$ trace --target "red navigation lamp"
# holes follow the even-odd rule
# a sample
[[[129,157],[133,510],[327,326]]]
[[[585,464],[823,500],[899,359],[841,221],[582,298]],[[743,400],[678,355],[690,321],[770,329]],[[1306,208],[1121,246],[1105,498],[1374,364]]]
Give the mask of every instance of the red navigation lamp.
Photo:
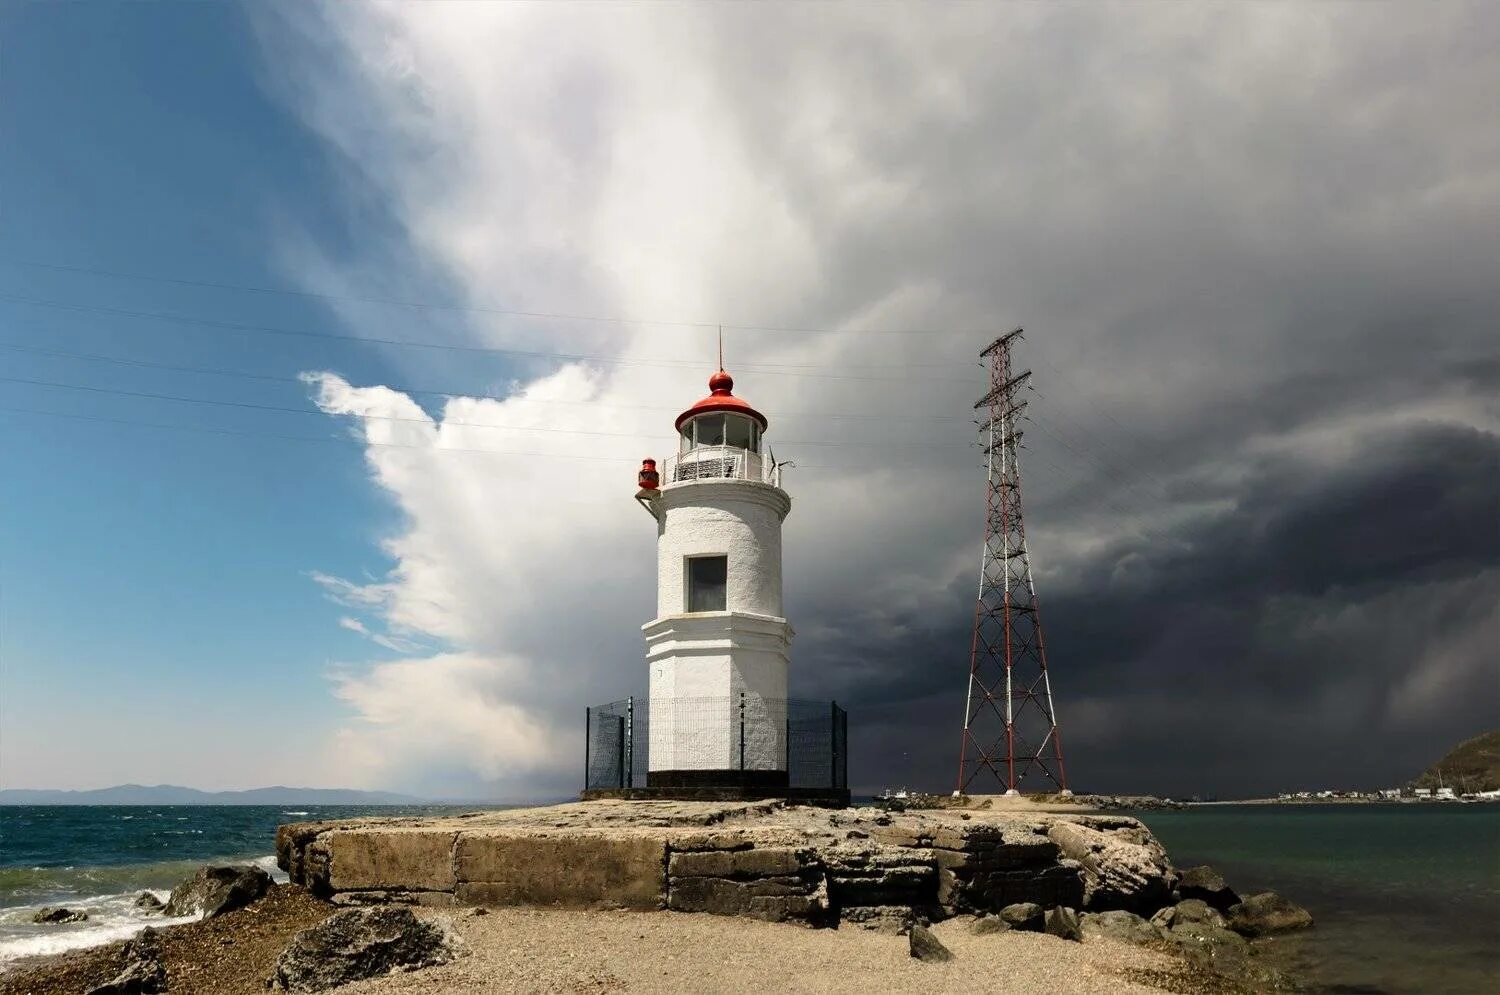
[[[660,478],[655,459],[645,458],[638,474],[638,487],[643,490],[654,491],[659,488]]]

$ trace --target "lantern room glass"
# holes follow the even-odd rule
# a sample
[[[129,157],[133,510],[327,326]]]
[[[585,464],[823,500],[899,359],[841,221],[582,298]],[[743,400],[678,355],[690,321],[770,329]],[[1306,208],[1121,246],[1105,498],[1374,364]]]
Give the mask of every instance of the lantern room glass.
[[[731,413],[713,412],[695,417],[683,425],[680,436],[680,452],[685,453],[697,448],[717,448],[723,446],[743,449],[753,453],[759,453],[760,426],[753,418]]]

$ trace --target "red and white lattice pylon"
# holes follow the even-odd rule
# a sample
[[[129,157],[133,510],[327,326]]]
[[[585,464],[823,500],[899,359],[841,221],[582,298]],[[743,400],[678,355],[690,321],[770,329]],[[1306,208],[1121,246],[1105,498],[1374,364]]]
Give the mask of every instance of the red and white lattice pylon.
[[[1018,452],[1021,434],[1015,423],[1028,402],[1016,399],[1032,373],[1012,374],[1012,349],[1023,334],[1019,328],[997,339],[979,355],[988,363],[991,387],[974,407],[979,414],[979,440],[986,459],[986,516],[956,792],[965,794],[984,772],[992,773],[1008,795],[1018,794],[1028,774],[1040,774],[1034,790],[1068,791],[1060,737],[1048,674],[1046,652],[1024,529]]]

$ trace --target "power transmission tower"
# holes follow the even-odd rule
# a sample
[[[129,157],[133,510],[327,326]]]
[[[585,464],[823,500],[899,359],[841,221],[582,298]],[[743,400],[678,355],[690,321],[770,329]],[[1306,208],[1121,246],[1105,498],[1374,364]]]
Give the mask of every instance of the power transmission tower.
[[[1022,433],[1014,426],[1028,402],[1016,399],[1032,372],[1012,373],[1012,348],[1022,336],[1021,328],[999,337],[979,355],[989,366],[990,389],[977,403],[980,444],[986,456],[987,479],[985,529],[971,652],[971,661],[956,793],[963,793],[984,770],[993,774],[1009,795],[1015,795],[1027,775],[1037,770],[1058,790],[1068,793],[1061,743],[1048,676],[1046,653],[1023,524],[1018,450]]]

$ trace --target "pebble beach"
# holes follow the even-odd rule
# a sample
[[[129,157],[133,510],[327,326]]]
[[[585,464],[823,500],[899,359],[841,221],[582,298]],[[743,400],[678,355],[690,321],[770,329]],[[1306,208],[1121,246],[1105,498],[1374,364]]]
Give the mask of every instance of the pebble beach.
[[[955,956],[947,963],[926,963],[910,957],[907,937],[857,929],[826,930],[708,915],[664,912],[603,912],[510,908],[481,913],[420,910],[420,917],[446,919],[464,941],[468,954],[441,966],[359,982],[338,989],[346,995],[581,992],[715,992],[788,991],[827,993],[910,992],[1127,993],[1228,991],[1214,979],[1195,974],[1175,956],[1094,936],[1077,943],[1038,933],[972,934],[967,917],[936,924],[933,931]],[[278,953],[296,932],[324,919],[333,909],[298,888],[283,885],[261,902],[217,919],[162,929],[162,949],[173,992],[188,995],[250,995],[264,992]],[[120,943],[19,963],[0,977],[0,995],[73,995],[108,981],[119,967]]]

